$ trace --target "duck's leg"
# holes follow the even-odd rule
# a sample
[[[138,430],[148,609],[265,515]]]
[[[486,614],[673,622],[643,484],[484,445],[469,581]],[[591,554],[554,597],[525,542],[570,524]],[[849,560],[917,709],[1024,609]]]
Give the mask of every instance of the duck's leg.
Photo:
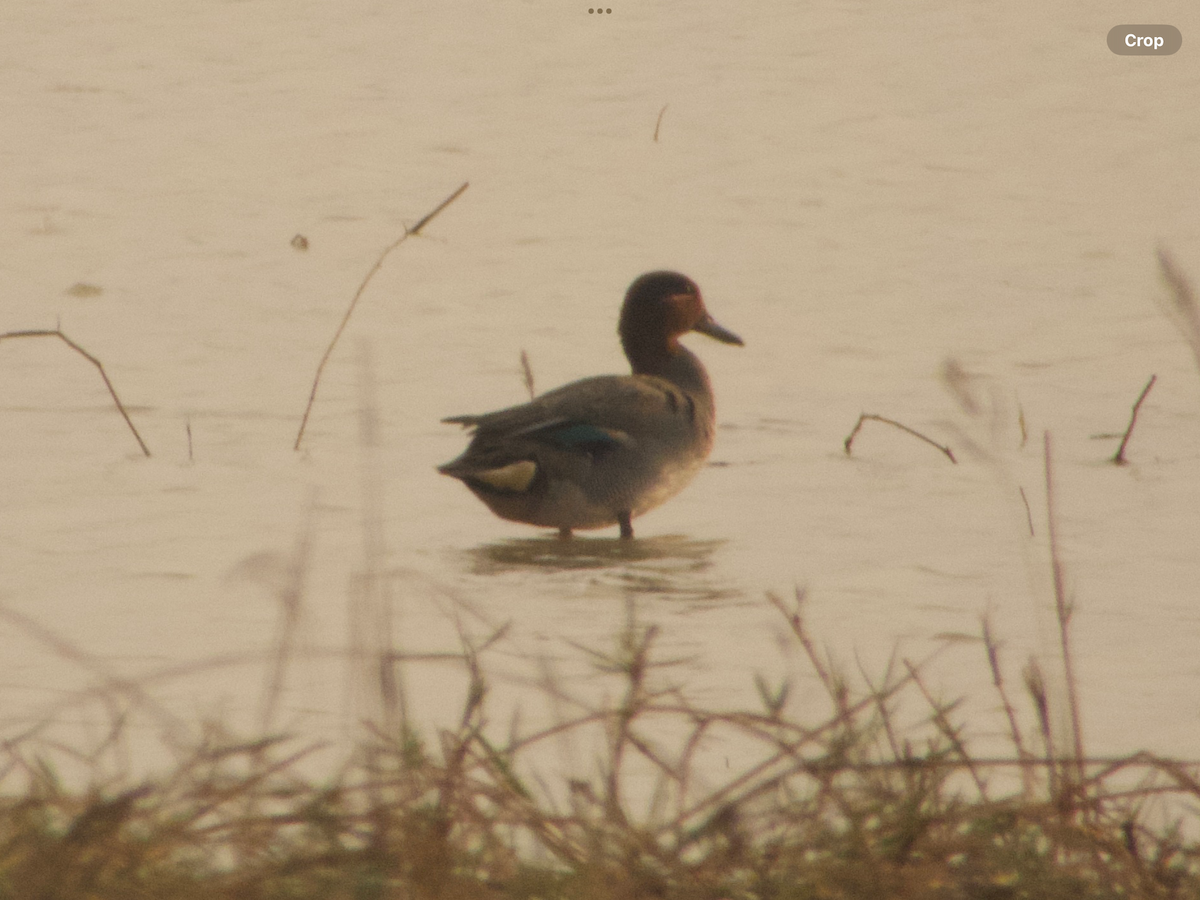
[[[618,513],[617,517],[620,528],[620,537],[623,539],[631,539],[633,536],[633,529],[631,523],[631,513],[628,511],[622,511]]]
[[[560,527],[558,534],[558,538],[562,540],[572,539],[572,532],[571,528],[567,527]]]

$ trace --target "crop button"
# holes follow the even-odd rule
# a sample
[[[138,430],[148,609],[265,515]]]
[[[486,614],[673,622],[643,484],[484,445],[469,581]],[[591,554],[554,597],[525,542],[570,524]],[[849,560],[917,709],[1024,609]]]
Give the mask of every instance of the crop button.
[[[1157,25],[1118,25],[1110,30],[1107,37],[1108,46],[1113,53],[1120,55],[1171,55],[1178,51],[1182,44],[1182,35],[1178,29],[1169,25],[1159,24]]]

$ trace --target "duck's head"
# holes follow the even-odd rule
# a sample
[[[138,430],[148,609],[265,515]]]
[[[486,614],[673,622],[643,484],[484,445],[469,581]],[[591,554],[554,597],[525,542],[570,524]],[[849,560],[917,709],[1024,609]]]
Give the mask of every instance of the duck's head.
[[[657,271],[641,275],[633,282],[626,293],[620,316],[618,330],[623,348],[635,372],[654,372],[657,363],[680,351],[679,336],[691,331],[696,331],[726,343],[742,345],[743,341],[735,334],[718,325],[707,310],[699,289],[692,280],[681,274],[669,271]]]

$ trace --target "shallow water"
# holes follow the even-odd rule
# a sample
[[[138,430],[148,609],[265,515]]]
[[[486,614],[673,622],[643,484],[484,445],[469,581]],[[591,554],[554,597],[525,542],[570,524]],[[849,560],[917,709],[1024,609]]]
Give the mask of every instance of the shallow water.
[[[1200,280],[1196,163],[1200,156],[1200,68],[1189,48],[1200,20],[1192,4],[1167,4],[1156,16],[1183,31],[1184,48],[1171,58],[1115,57],[1104,44],[1108,29],[1129,16],[1115,3],[1052,13],[1028,3],[985,9],[936,0],[894,11],[848,4],[759,4],[753,17],[724,4],[640,4],[597,19],[581,8],[539,2],[418,8],[366,0],[336,6],[306,2],[136,4],[120,16],[104,3],[61,0],[4,6],[0,138],[3,330],[61,327],[102,361],[154,456],[143,458],[93,369],[53,339],[0,341],[0,486],[0,643],[9,665],[1,689],[7,735],[52,719],[104,728],[109,713],[80,691],[140,683],[148,723],[216,717],[241,726],[259,721],[284,594],[299,583],[302,608],[280,721],[314,731],[356,717],[344,661],[363,571],[380,572],[398,647],[409,654],[459,650],[459,628],[476,637],[511,624],[499,671],[521,672],[521,655],[550,660],[569,678],[587,668],[573,646],[610,647],[631,603],[699,698],[721,705],[752,700],[754,672],[797,678],[799,708],[819,693],[763,594],[805,587],[810,630],[847,666],[879,674],[894,651],[918,660],[989,612],[1014,682],[1031,652],[1051,660],[1057,644],[1047,563],[1043,433],[1052,432],[1059,545],[1074,603],[1073,638],[1089,750],[1193,754],[1200,732],[1196,536],[1200,528],[1200,379],[1191,352],[1163,311],[1153,250],[1161,242]],[[693,276],[717,319],[746,340],[744,349],[689,337],[715,382],[720,426],[712,465],[679,497],[638,521],[633,545],[601,532],[570,541],[501,521],[433,466],[458,454],[466,438],[440,418],[522,401],[519,352],[528,351],[539,390],[624,366],[613,330],[622,292],[639,272],[665,266]],[[316,364],[358,286],[383,249],[465,180],[467,193],[383,262],[328,366],[300,453],[291,450]],[[968,641],[938,657],[929,680],[949,697],[966,691],[986,730],[995,707],[981,647]],[[464,680],[453,666],[434,661],[408,666],[413,701],[434,721],[460,705]],[[954,448],[959,464],[897,430],[867,422],[848,458],[841,445],[862,411],[893,417]],[[969,371],[980,412],[966,413],[938,376],[949,357]],[[1107,465],[1135,397],[1156,373],[1123,468]],[[375,417],[377,447],[360,438],[361,410]]]

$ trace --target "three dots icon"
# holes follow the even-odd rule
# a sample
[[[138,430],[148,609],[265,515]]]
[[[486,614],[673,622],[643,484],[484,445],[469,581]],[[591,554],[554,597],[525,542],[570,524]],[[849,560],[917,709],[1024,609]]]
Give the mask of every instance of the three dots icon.
[[[612,8],[589,8],[588,11],[589,14],[612,14]]]

